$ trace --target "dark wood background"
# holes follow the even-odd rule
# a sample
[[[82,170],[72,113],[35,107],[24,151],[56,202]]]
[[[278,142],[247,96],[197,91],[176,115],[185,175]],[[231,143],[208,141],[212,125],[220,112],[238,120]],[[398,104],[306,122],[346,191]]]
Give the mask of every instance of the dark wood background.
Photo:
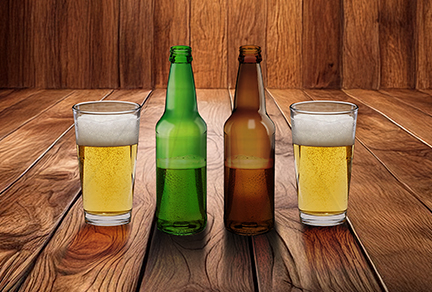
[[[266,86],[270,88],[358,88],[369,89],[392,88],[432,88],[432,0],[337,0],[327,1],[305,0],[174,0],[0,0],[0,88],[162,88],[166,86],[169,64],[168,59],[169,47],[176,44],[192,45],[194,61],[193,65],[197,88],[234,88],[237,68],[238,47],[243,44],[257,44],[263,47],[263,69]]]

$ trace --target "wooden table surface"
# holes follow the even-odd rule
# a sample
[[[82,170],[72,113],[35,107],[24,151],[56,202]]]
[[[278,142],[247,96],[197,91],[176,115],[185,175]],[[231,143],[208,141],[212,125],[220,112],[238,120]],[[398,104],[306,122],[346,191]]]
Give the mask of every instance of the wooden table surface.
[[[0,90],[0,291],[346,291],[432,291],[432,91],[392,90],[267,90],[267,111],[276,125],[276,154],[275,229],[267,234],[253,237],[238,236],[225,231],[223,222],[223,124],[230,115],[232,92],[226,89],[197,89],[199,111],[208,124],[208,225],[204,232],[194,236],[180,237],[165,234],[155,229],[155,124],[162,114],[165,100],[165,90],[52,90],[34,89],[12,90]],[[304,226],[299,221],[297,206],[293,154],[289,121],[289,105],[295,101],[326,99],[350,101],[359,105],[359,112],[347,223],[337,227],[321,228]],[[132,223],[119,227],[97,227],[84,224],[71,106],[75,103],[99,99],[127,100],[145,104],[142,111]]]

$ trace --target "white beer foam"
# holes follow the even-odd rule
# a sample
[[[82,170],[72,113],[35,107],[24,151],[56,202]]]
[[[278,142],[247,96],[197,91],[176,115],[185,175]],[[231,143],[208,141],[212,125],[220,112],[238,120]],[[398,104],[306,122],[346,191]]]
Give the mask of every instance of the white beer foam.
[[[294,116],[292,128],[293,130],[293,143],[298,145],[331,147],[338,146],[348,146],[354,144],[355,136],[355,122],[354,117],[347,115],[321,115],[299,114]]]
[[[83,146],[88,146],[103,147],[122,146],[136,144],[138,143],[139,125],[139,119],[133,114],[121,114],[117,115],[82,115],[78,117],[78,127],[75,126],[77,140],[77,144]]]

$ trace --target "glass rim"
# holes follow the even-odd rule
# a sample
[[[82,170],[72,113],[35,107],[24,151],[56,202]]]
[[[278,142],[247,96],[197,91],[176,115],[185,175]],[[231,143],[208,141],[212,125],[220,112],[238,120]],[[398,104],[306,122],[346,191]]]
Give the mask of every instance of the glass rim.
[[[78,103],[72,106],[73,111],[82,114],[103,115],[109,115],[130,114],[135,113],[141,110],[142,106],[142,105],[139,104],[134,102],[126,101],[104,100],[100,100],[102,101],[91,101]],[[79,107],[83,105],[98,104],[128,104],[134,106],[134,108],[126,110],[110,111],[103,111],[87,110],[83,110],[79,108]]]
[[[356,104],[349,102],[330,100],[311,100],[307,101],[297,102],[290,105],[290,111],[292,112],[304,114],[317,115],[334,115],[347,114],[354,113],[358,111],[358,107]],[[331,111],[325,111],[309,110],[299,109],[295,108],[296,106],[306,104],[325,104],[325,103],[329,104],[333,104],[346,105],[351,106],[351,109],[347,110]]]

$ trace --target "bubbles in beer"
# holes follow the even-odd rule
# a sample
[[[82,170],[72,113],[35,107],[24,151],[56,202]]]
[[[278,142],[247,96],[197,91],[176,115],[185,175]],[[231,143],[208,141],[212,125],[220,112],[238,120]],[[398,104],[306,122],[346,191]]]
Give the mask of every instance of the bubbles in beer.
[[[79,126],[75,127],[78,146],[79,145],[100,147],[115,146],[122,146],[136,144],[138,143],[139,123],[139,117],[138,120],[135,114],[122,114],[120,115],[84,115],[78,117]]]
[[[294,116],[292,128],[293,130],[293,143],[298,145],[317,146],[331,147],[338,146],[348,146],[354,144],[355,132],[355,122],[354,117],[347,115],[315,115],[303,114]]]

